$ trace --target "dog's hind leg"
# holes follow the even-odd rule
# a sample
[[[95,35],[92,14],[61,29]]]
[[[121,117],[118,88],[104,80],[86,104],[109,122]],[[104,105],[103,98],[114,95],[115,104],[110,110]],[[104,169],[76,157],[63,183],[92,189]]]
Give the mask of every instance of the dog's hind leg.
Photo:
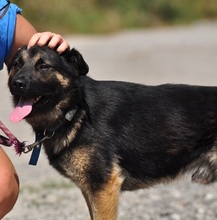
[[[92,210],[92,219],[95,220],[117,220],[118,203],[121,186],[123,182],[123,178],[120,174],[120,168],[115,165],[110,175],[108,180],[102,187],[99,191],[93,193],[93,194],[89,193],[85,195],[86,199],[86,200],[90,201],[89,205],[90,203],[91,208],[88,209]]]
[[[192,181],[195,182],[202,184],[206,184],[205,185],[215,182],[217,178],[217,167],[207,163],[208,164],[205,164],[199,168],[193,173],[192,177]]]
[[[202,184],[209,184],[215,182],[217,179],[217,153],[214,151],[212,151],[202,159],[202,163],[201,161],[200,164],[197,170],[193,173],[192,177],[192,181]]]

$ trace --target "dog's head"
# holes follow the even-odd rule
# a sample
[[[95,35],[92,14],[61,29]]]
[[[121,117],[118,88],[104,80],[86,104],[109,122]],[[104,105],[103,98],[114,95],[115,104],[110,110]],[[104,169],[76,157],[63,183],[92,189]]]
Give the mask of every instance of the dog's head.
[[[80,98],[80,76],[88,74],[88,66],[78,51],[74,49],[66,52],[62,55],[60,55],[55,51],[46,46],[44,47],[35,46],[29,49],[25,46],[18,51],[11,62],[8,67],[9,77],[8,84],[10,91],[13,96],[13,100],[15,108],[11,115],[11,120],[17,122],[25,118],[31,125],[36,127],[36,123],[43,127],[43,124],[49,125],[64,116],[64,114],[78,102]]]

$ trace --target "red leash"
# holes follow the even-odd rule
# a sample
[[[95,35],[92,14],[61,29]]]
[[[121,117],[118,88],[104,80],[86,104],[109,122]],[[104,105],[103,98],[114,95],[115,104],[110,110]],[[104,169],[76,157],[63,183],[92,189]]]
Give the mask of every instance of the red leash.
[[[10,147],[10,146],[14,145],[15,150],[18,155],[22,155],[21,154],[23,151],[23,147],[25,146],[24,142],[20,142],[9,130],[2,122],[0,119],[0,128],[5,134],[8,138],[4,137],[5,136],[0,135],[0,144]]]

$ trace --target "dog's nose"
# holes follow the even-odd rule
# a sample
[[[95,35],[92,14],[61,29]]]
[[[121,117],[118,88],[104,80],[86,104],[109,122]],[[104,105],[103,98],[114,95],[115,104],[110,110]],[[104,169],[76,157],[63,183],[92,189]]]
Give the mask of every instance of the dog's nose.
[[[12,84],[13,88],[14,91],[19,92],[23,91],[26,87],[26,83],[24,79],[20,78],[16,79],[15,79]]]

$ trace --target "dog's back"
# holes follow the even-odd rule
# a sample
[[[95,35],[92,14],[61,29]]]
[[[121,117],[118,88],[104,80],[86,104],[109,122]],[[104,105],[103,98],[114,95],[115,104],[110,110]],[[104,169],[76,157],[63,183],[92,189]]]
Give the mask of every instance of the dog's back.
[[[142,182],[148,185],[158,181],[162,178],[166,180],[175,177],[182,171],[193,169],[196,164],[204,168],[204,162],[210,169],[207,174],[200,180],[194,176],[194,180],[205,183],[215,181],[216,177],[216,167],[214,158],[217,156],[215,152],[216,148],[217,126],[217,88],[213,87],[209,87],[178,85],[147,86],[121,82],[99,82],[83,77],[82,82],[86,96],[86,100],[89,107],[89,112],[91,120],[91,126],[94,130],[91,137],[95,143],[99,141],[99,145],[106,146],[119,158],[119,164],[122,168],[127,178],[123,185],[123,189],[130,189],[139,188],[142,186],[136,186],[131,182]]]

